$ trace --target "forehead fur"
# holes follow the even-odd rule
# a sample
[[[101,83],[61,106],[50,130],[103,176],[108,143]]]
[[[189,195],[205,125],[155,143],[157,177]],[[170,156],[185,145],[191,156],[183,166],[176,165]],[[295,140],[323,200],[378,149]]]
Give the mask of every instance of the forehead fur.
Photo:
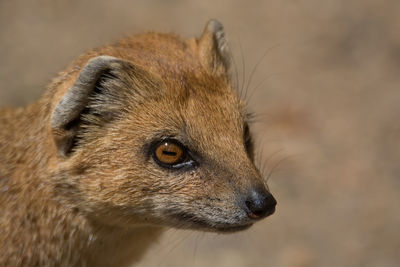
[[[184,40],[178,36],[155,33],[147,33],[135,36],[121,41],[115,46],[106,50],[108,54],[128,60],[142,67],[163,81],[165,88],[158,88],[154,97],[154,107],[152,112],[159,112],[164,113],[164,117],[172,117],[186,119],[186,126],[190,127],[190,123],[205,119],[203,129],[217,129],[225,124],[234,123],[236,128],[241,128],[244,118],[244,105],[232,88],[228,76],[214,76],[208,73],[201,65],[199,59],[198,43],[196,39]],[[165,108],[159,108],[164,102]],[[195,129],[200,127],[192,127]]]
[[[201,69],[201,65],[198,56],[198,48],[197,43],[194,39],[190,40],[184,40],[177,35],[154,33],[147,33],[130,37],[117,43],[112,49],[106,52],[117,53],[114,56],[129,60],[143,67],[151,72],[156,73],[159,75],[165,80],[175,79],[174,74],[179,73],[190,72],[195,73]]]
[[[138,105],[132,105],[132,113],[138,116],[137,118],[143,121],[153,121],[164,120],[166,125],[171,126],[175,125],[184,128],[204,129],[207,131],[212,129],[217,130],[221,127],[230,127],[235,134],[239,131],[241,132],[245,116],[244,103],[240,100],[235,92],[231,88],[229,84],[226,80],[208,76],[207,75],[198,77],[192,75],[176,74],[180,77],[175,77],[178,82],[172,82],[170,81],[161,88],[153,91],[153,95],[149,97],[143,102]],[[135,93],[131,92],[134,99]],[[175,120],[174,124],[169,120]],[[132,98],[132,102],[136,101]]]

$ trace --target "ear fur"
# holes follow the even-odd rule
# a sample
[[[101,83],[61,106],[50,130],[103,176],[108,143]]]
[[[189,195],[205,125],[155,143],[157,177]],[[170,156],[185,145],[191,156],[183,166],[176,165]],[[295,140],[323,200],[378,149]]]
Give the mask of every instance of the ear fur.
[[[205,27],[202,35],[199,40],[198,44],[199,50],[199,54],[202,66],[211,74],[219,76],[220,75],[225,75],[229,70],[231,58],[231,53],[227,42],[222,24],[218,21],[213,19],[208,22]]]
[[[54,139],[60,154],[64,156],[68,156],[75,145],[78,132],[84,119],[92,124],[101,125],[113,120],[129,104],[127,99],[132,97],[133,93],[137,99],[142,97],[152,89],[161,87],[158,80],[142,69],[127,61],[109,56],[98,56],[88,61],[81,71],[78,78],[75,82],[68,90],[56,106],[52,114],[50,122]]]

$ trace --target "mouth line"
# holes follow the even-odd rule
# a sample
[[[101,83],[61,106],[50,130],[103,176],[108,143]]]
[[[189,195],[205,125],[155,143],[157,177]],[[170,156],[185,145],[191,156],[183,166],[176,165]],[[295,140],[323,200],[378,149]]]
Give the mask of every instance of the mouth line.
[[[178,214],[174,214],[172,217],[182,223],[183,228],[196,229],[213,232],[229,233],[234,232],[245,230],[249,228],[253,225],[253,222],[237,223],[236,224],[232,223],[228,223],[214,222],[204,219],[192,214],[186,213],[180,213]]]
[[[240,225],[236,226],[218,227],[216,228],[218,232],[227,233],[231,233],[245,230],[249,228],[254,224],[250,223],[248,224]]]

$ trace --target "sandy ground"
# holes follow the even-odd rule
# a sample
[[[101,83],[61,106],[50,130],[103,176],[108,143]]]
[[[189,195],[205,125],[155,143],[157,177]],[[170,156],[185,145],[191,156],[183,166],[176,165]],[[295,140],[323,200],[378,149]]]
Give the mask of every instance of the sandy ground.
[[[235,55],[241,83],[249,85],[248,94],[249,108],[259,115],[252,127],[258,137],[258,148],[266,164],[265,176],[272,170],[269,185],[279,202],[277,213],[245,232],[232,235],[220,235],[186,231],[169,230],[162,240],[147,255],[139,266],[266,266],[289,267],[324,266],[400,266],[400,167],[398,163],[400,152],[400,87],[400,1],[342,0],[326,0],[211,1],[153,0],[149,1],[105,0],[90,1],[64,0],[0,0],[0,105],[24,105],[38,98],[51,78],[74,58],[89,48],[113,41],[125,34],[149,30],[179,33],[185,37],[198,36],[208,18],[217,18],[223,22]]]

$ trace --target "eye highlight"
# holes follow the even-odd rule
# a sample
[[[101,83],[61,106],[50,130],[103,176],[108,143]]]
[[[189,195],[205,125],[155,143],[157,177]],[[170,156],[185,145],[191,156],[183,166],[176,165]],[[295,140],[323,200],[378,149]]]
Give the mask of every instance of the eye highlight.
[[[162,167],[175,169],[179,169],[185,167],[191,167],[195,166],[195,161],[191,158],[187,149],[181,143],[174,139],[166,139],[156,144],[153,149],[153,158],[156,163]]]

